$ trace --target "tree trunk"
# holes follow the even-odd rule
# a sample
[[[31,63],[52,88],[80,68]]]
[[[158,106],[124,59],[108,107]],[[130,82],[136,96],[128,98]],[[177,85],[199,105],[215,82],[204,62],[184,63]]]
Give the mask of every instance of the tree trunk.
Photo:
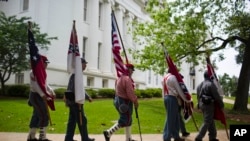
[[[3,95],[1,96],[5,95],[5,85],[4,81],[1,81],[1,90],[0,95]],[[2,79],[1,78],[1,80],[2,80]]]
[[[241,69],[236,92],[236,97],[234,105],[233,110],[238,111],[248,111],[247,105],[248,103],[249,88],[250,74],[250,46],[249,41],[246,45],[244,54],[243,58],[242,67]]]

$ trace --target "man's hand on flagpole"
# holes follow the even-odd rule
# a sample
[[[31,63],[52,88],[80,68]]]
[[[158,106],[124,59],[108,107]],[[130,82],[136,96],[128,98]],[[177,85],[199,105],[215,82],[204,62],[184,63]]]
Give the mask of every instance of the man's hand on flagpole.
[[[51,93],[49,94],[53,97],[51,98],[54,99],[56,98],[56,94],[54,92],[54,91]]]
[[[94,100],[91,98],[89,98],[88,101],[91,102]]]
[[[45,94],[42,98],[47,101],[53,101],[53,98],[49,97],[48,98]]]

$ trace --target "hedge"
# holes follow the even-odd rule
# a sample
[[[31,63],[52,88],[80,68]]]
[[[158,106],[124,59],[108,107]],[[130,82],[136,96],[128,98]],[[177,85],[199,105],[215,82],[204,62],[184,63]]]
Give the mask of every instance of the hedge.
[[[19,97],[23,97],[28,98],[29,96],[30,89],[29,85],[6,85],[5,90],[6,88],[6,95],[4,96]],[[90,89],[86,89],[86,92],[93,98],[113,98],[115,94],[115,90],[113,89],[103,88],[101,89],[96,89],[98,90]],[[160,88],[149,88],[147,89],[136,89],[135,92],[138,98],[145,98],[160,97],[162,96],[162,92]],[[56,97],[59,98],[63,98],[64,94],[64,93],[66,90],[66,88],[58,88],[53,90],[56,94]],[[3,96],[3,94],[0,94],[1,95]]]

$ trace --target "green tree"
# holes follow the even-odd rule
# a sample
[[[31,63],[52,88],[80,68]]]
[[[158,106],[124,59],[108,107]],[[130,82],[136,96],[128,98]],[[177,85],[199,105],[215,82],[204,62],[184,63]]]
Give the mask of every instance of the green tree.
[[[1,93],[4,94],[5,92],[5,82],[9,80],[10,76],[13,74],[19,73],[30,68],[29,55],[28,40],[28,36],[27,34],[28,20],[32,19],[29,17],[24,17],[18,18],[15,16],[11,16],[7,17],[3,12],[0,12],[0,67],[0,73]],[[37,46],[41,48],[42,49],[48,49],[48,45],[50,45],[50,40],[55,39],[57,38],[53,37],[49,37],[46,33],[40,33],[38,25],[34,23],[33,26],[32,30],[34,34],[36,40]]]
[[[237,87],[235,104],[233,109],[243,111],[247,110],[247,99],[249,86],[250,70],[249,54],[250,52],[250,40],[249,36],[250,22],[249,13],[245,12],[247,1],[229,0],[228,1],[222,0],[204,0],[200,1],[194,0],[177,0],[169,2],[165,1],[161,3],[157,0],[148,0],[145,10],[149,13],[150,19],[146,22],[142,22],[138,21],[134,22],[135,29],[133,29],[134,36],[134,40],[138,42],[138,44],[145,45],[142,50],[137,49],[129,50],[132,54],[137,63],[137,67],[142,70],[151,69],[158,73],[162,74],[165,72],[166,66],[161,43],[166,47],[171,57],[177,65],[185,61],[194,65],[205,64],[205,57],[217,51],[226,49],[228,47],[236,48],[241,54],[243,62],[239,78],[239,82]],[[223,54],[219,54],[219,59],[223,60],[224,58]]]
[[[235,94],[237,86],[238,78],[235,76],[232,77],[232,78],[226,73],[224,73],[223,76],[219,76],[219,81],[223,89],[224,93],[226,96],[231,96],[229,95],[234,96],[235,96]]]

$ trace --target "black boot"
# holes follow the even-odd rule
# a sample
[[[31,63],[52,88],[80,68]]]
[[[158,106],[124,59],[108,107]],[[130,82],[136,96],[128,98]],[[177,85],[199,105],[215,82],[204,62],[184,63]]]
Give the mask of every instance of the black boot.
[[[185,133],[182,133],[182,137],[186,137],[190,135],[191,134],[187,132],[183,132]]]
[[[107,131],[103,131],[104,137],[105,137],[105,141],[110,141],[110,139],[109,135]]]
[[[33,139],[27,139],[27,141],[37,141],[39,140],[35,138]]]

